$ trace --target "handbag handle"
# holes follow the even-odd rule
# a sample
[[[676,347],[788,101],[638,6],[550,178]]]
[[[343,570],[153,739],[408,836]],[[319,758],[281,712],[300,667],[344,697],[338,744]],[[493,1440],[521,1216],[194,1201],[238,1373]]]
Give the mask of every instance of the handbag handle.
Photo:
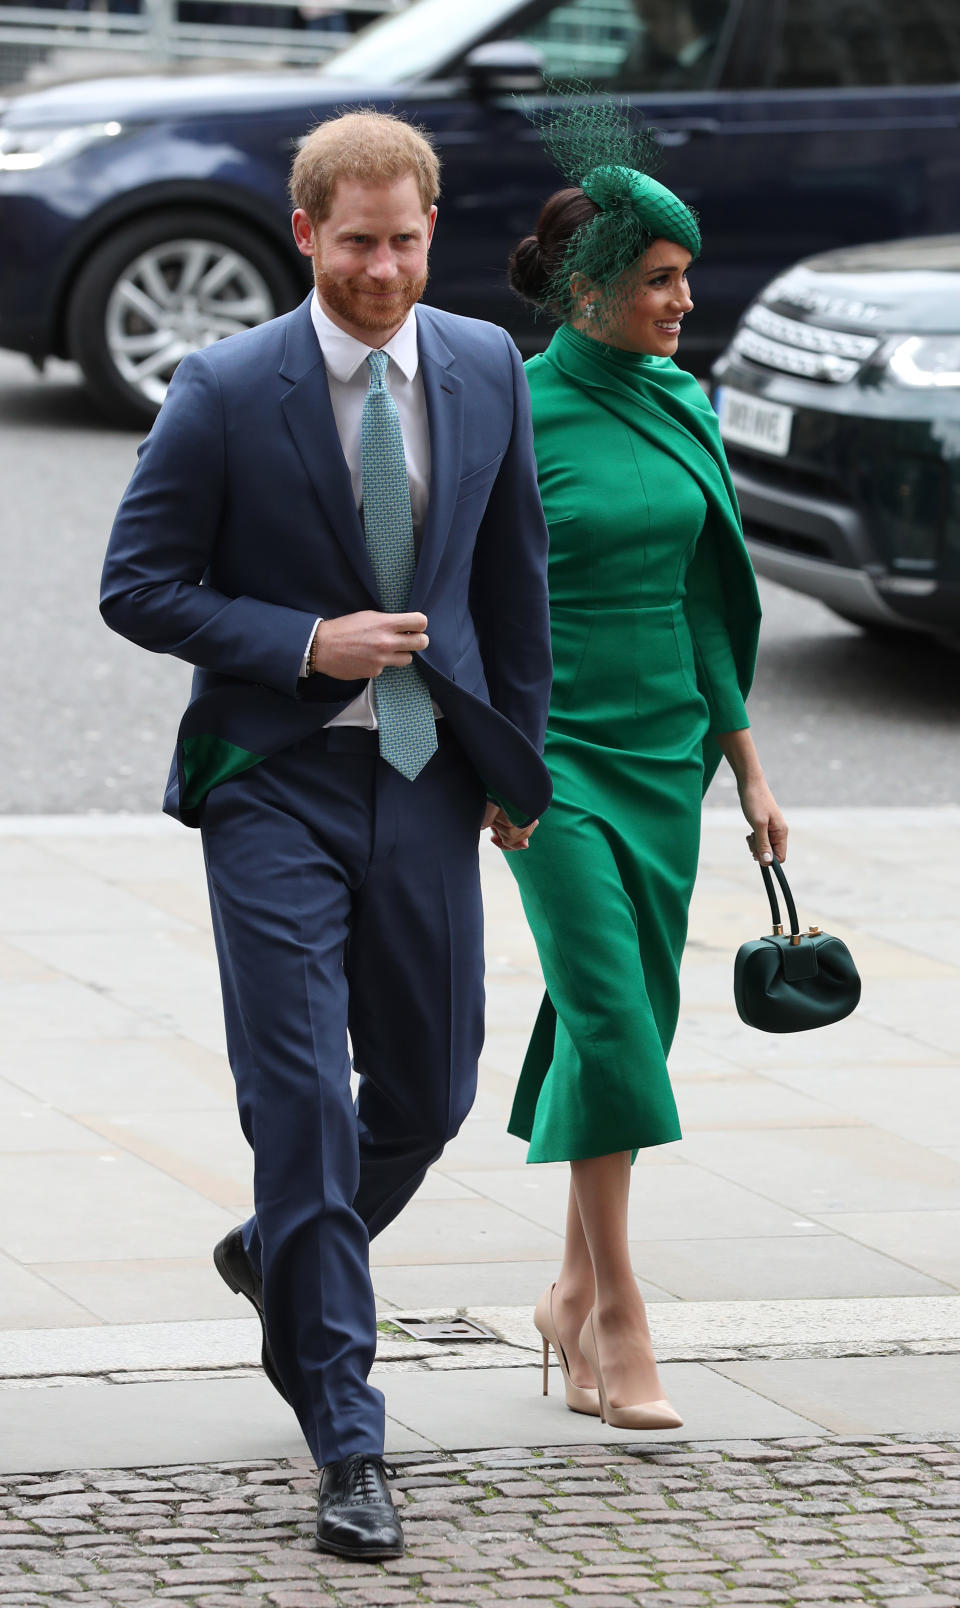
[[[784,896],[790,921],[790,935],[792,943],[798,944],[800,940],[799,922],[795,903],[788,883],[779,861],[774,857],[771,867],[761,863],[760,868],[771,911],[775,936],[781,935],[783,931],[781,915],[774,884],[774,875],[779,883]]]

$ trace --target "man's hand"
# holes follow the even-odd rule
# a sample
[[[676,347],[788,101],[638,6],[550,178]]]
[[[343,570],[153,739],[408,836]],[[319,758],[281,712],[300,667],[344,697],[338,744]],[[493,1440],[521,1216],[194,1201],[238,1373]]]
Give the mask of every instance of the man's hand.
[[[317,628],[309,665],[310,671],[346,681],[375,678],[387,667],[401,667],[411,664],[414,653],[421,652],[428,646],[427,619],[422,613],[388,614],[370,610],[321,621]]]
[[[523,827],[515,827],[501,807],[496,802],[491,800],[487,804],[482,823],[481,830],[492,828],[492,842],[500,849],[506,851],[525,849],[529,846],[529,839],[539,822],[535,820]]]

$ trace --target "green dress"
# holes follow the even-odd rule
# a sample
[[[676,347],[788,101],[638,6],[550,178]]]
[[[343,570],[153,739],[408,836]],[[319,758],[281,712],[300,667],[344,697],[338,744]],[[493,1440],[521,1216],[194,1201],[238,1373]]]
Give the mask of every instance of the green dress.
[[[618,352],[563,324],[545,353],[527,362],[540,488],[550,535],[549,575],[554,672],[545,751],[555,797],[525,852],[508,855],[538,948],[547,991],[524,1061],[509,1127],[530,1142],[530,1162],[576,1159],[665,1143],[681,1137],[666,1061],[678,1019],[680,964],[698,858],[701,798],[720,756],[712,735],[748,726],[744,702],[755,661],[760,606],[714,413],[697,382],[668,359]]]

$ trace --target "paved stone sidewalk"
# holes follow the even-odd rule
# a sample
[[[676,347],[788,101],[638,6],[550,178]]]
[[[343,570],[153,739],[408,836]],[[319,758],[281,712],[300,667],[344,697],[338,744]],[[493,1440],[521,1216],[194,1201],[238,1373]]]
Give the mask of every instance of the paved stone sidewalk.
[[[307,1460],[181,1466],[58,1477],[8,1476],[0,1484],[0,1603],[3,1608],[39,1608],[61,1601],[116,1608],[153,1601],[208,1608],[411,1608],[418,1603],[469,1608],[501,1603],[591,1608],[654,1604],[659,1608],[698,1608],[756,1603],[795,1608],[834,1603],[894,1604],[896,1608],[957,1608],[960,1603],[960,1439],[917,1443],[904,1436],[866,1439],[786,1439],[662,1447],[593,1445],[398,1459],[396,1489],[403,1508],[409,1550],[405,1559],[382,1566],[352,1564],[318,1554],[312,1546],[316,1476]]]

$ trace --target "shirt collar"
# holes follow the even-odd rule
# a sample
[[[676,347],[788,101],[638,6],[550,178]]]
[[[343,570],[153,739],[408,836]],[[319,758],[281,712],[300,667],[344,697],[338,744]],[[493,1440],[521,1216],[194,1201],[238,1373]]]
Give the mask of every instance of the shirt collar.
[[[327,371],[341,382],[349,381],[365,363],[371,347],[343,330],[331,320],[322,307],[315,290],[311,302],[311,316]],[[419,362],[417,335],[416,310],[414,305],[400,328],[382,349],[387,353],[407,380],[411,381],[417,373]]]

